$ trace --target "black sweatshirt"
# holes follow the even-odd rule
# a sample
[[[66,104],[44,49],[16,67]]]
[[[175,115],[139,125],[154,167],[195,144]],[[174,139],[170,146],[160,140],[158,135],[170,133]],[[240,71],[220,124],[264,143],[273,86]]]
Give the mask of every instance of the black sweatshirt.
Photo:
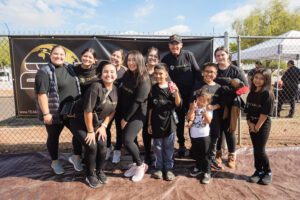
[[[172,53],[168,53],[162,60],[162,62],[167,64],[169,68],[169,74],[172,81],[178,86],[180,93],[183,97],[190,97],[194,85],[196,81],[200,79],[200,69],[192,52],[185,50],[181,50],[180,54],[176,58]]]
[[[137,78],[132,72],[128,70],[125,74],[123,78],[123,82],[121,88],[120,87],[119,100],[118,111],[121,116],[124,120],[128,122],[135,114],[140,113],[146,116],[147,108],[147,104],[148,96],[150,92],[151,88],[151,83],[149,77],[139,83],[137,83]]]

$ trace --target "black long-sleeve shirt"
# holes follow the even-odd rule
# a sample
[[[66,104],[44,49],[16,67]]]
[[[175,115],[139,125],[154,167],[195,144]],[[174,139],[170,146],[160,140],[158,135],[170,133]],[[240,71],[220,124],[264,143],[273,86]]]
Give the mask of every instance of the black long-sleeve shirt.
[[[197,63],[193,53],[187,50],[181,50],[180,54],[178,56],[174,56],[172,53],[168,53],[162,60],[162,62],[168,65],[169,69],[169,74],[172,81],[176,84],[179,89],[179,91],[183,97],[190,97],[191,94],[193,89],[193,85],[195,84],[196,80],[200,80],[200,68]]]
[[[137,78],[131,71],[127,71],[124,76],[123,79],[122,86],[120,87],[119,100],[118,111],[122,118],[126,121],[130,121],[130,120],[135,114],[140,113],[146,116],[147,108],[147,104],[148,96],[150,92],[151,88],[151,83],[149,77],[137,84]]]
[[[294,90],[295,95],[298,89],[298,85],[300,82],[300,69],[295,66],[292,66],[284,73],[281,79],[282,79],[283,83],[283,87],[286,88],[292,92]]]

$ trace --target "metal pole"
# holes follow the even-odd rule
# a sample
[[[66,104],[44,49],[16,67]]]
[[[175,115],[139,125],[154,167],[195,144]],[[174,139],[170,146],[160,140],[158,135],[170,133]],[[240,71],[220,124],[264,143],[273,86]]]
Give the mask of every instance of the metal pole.
[[[238,53],[238,66],[240,69],[241,65],[241,39],[239,35],[237,39]],[[239,112],[238,123],[238,145],[241,145],[241,112]]]
[[[278,81],[279,83],[279,75],[280,65],[281,59],[282,45],[278,45],[278,59],[279,63],[278,61],[277,74],[276,89],[275,109],[275,116],[277,119],[278,115],[278,109],[279,93],[279,89],[278,85],[279,87]]]
[[[228,49],[229,51],[229,35],[227,31],[224,33],[224,47]]]

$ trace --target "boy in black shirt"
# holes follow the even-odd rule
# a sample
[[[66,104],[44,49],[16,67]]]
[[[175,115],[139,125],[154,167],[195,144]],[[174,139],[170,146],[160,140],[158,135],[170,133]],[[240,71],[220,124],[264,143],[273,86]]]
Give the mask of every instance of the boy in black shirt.
[[[174,163],[173,158],[175,136],[176,126],[176,117],[174,118],[173,114],[175,114],[175,108],[181,106],[181,100],[177,86],[172,82],[168,82],[169,77],[167,69],[167,65],[163,63],[160,63],[155,66],[154,71],[154,75],[158,84],[153,85],[150,97],[149,104],[149,111],[148,132],[152,134],[153,140],[153,147],[156,158],[156,162],[155,166],[156,170],[153,175],[154,178],[161,179],[163,175],[162,169],[165,171],[165,178],[169,181],[173,180],[175,176],[172,171]]]

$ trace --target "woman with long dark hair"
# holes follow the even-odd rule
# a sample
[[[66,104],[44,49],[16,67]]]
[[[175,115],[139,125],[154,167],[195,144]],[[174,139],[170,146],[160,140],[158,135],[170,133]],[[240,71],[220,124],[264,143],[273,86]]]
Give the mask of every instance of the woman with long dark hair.
[[[137,135],[142,128],[144,124],[146,119],[147,105],[148,96],[151,88],[151,84],[147,70],[145,64],[144,58],[142,54],[138,51],[135,50],[128,53],[126,59],[126,63],[128,70],[124,76],[123,83],[120,89],[119,97],[120,99],[118,107],[122,118],[121,122],[121,126],[123,130],[124,144],[127,149],[132,156],[134,162],[128,170],[123,174],[127,177],[132,177],[132,181],[136,182],[142,180],[143,177],[148,168],[147,164],[143,163],[140,154],[138,147],[134,141]]]

